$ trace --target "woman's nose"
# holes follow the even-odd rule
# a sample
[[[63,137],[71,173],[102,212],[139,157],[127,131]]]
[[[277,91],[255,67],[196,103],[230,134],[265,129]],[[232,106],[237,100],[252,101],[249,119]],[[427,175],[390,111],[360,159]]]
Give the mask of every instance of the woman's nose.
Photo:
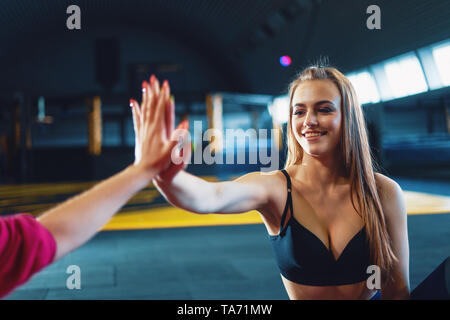
[[[308,127],[312,127],[317,125],[317,119],[316,115],[313,114],[315,113],[308,112],[305,118],[304,125]]]

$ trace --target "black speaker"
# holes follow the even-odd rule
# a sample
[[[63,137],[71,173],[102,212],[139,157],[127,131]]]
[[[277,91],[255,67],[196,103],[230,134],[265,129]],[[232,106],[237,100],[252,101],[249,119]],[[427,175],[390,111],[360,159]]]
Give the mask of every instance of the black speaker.
[[[95,77],[96,81],[107,89],[111,89],[118,82],[119,78],[119,71],[120,65],[119,58],[119,43],[117,39],[113,38],[102,38],[95,41]]]

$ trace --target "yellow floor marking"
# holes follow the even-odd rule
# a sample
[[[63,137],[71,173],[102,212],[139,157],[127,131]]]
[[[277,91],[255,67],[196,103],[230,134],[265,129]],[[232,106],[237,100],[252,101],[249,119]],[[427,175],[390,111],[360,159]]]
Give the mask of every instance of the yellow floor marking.
[[[262,223],[260,215],[255,211],[251,211],[247,213],[239,214],[196,214],[180,209],[173,207],[167,207],[165,208],[160,208],[143,211],[138,211],[121,214],[114,216],[102,230],[113,230],[136,229],[187,227],[198,226],[230,225],[251,224],[257,224]]]
[[[412,215],[417,214],[447,213],[450,212],[450,197],[409,191],[404,191],[406,206],[408,214]]]
[[[157,228],[191,227],[196,226],[231,225],[254,224],[262,223],[260,215],[255,211],[242,214],[196,214],[180,209],[173,207],[165,207],[163,208],[151,209],[120,214],[113,217],[107,225],[102,230],[148,229]],[[408,215],[421,214],[443,213],[450,212],[450,197],[439,196],[415,192],[405,191],[404,193],[407,206],[407,211]]]

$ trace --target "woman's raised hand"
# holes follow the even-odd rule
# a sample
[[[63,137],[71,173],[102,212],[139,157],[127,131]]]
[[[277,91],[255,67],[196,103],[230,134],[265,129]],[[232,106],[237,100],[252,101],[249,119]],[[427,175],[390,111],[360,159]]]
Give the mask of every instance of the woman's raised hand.
[[[176,157],[176,150],[172,151],[177,144],[179,139],[186,136],[188,125],[187,121],[181,122],[177,129],[183,129],[182,131],[173,129],[174,125],[174,103],[170,96],[170,88],[167,80],[163,82],[161,88],[157,78],[152,75],[149,82],[145,81],[142,84],[142,100],[140,105],[134,100],[130,98],[130,107],[132,108],[135,138],[135,159],[134,166],[141,169],[145,175],[147,173],[150,180],[156,175],[169,168],[172,163],[171,158]]]

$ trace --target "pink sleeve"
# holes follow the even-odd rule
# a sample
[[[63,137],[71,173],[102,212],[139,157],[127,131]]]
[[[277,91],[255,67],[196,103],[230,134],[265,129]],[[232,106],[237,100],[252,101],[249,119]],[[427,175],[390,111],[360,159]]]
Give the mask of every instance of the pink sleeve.
[[[0,298],[9,293],[16,287],[24,283],[34,274],[52,262],[56,252],[56,243],[51,233],[38,222],[33,216],[24,214],[14,215],[15,216],[0,217]]]

